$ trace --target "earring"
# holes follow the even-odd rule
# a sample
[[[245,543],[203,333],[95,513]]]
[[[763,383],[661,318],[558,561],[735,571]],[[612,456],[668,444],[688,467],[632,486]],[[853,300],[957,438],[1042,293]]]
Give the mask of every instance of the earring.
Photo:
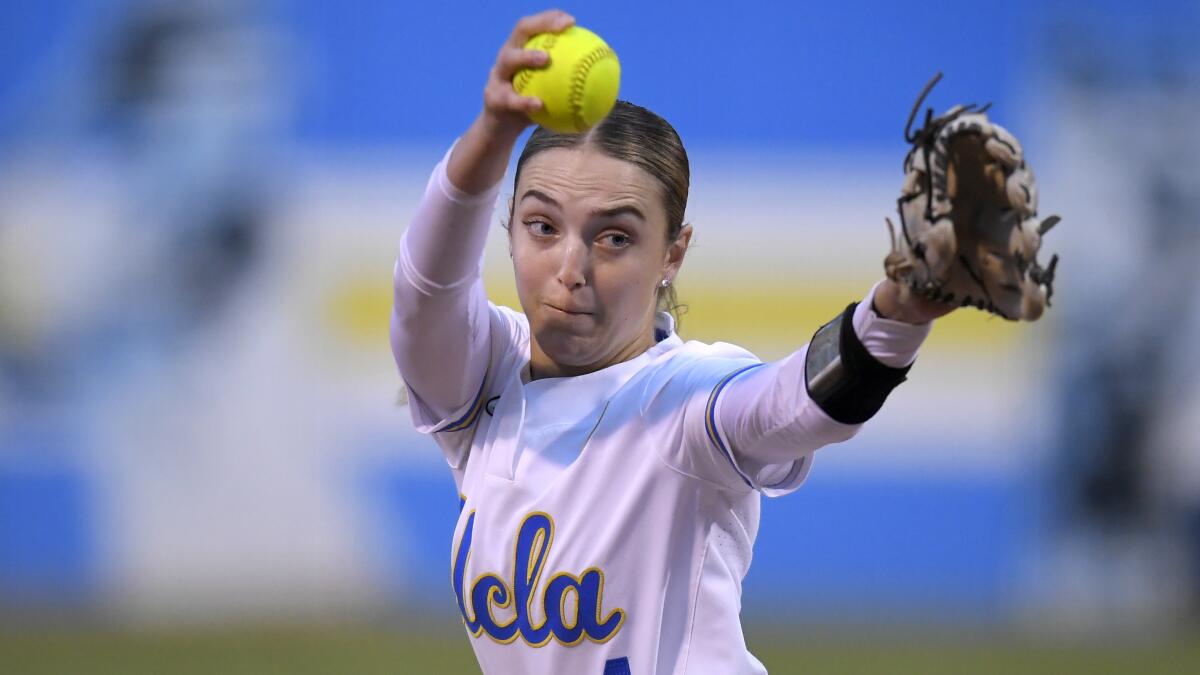
[[[671,285],[671,280],[668,278],[663,278],[660,284],[661,288],[666,288]]]

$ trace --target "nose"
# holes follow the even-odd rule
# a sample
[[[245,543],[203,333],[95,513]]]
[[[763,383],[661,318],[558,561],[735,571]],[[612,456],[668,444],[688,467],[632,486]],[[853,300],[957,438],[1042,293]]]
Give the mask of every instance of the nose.
[[[586,286],[589,273],[589,268],[590,263],[588,246],[583,241],[567,241],[561,252],[561,257],[557,274],[558,281],[572,291]]]

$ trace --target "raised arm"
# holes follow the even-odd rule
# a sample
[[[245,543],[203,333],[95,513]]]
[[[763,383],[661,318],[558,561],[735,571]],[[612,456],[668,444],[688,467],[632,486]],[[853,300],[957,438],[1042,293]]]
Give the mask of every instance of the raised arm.
[[[542,105],[538,99],[520,96],[512,88],[512,77],[519,69],[546,64],[545,52],[523,50],[524,41],[536,33],[563,30],[574,22],[570,16],[556,10],[521,19],[499,52],[485,87],[483,110],[434,171],[413,220],[403,236],[394,273],[394,301],[391,325],[391,347],[402,377],[417,401],[433,418],[444,419],[469,403],[476,394],[487,369],[491,325],[480,274],[482,254],[499,187],[517,139],[531,123],[527,113]]]

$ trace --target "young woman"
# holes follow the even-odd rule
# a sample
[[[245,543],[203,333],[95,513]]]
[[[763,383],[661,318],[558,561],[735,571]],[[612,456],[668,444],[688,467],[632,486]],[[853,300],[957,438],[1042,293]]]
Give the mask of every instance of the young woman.
[[[885,279],[786,359],[765,364],[735,345],[683,342],[674,330],[672,285],[686,256],[693,228],[683,222],[689,183],[688,157],[672,126],[648,110],[619,100],[610,116],[585,135],[561,135],[538,128],[519,157],[507,233],[523,314],[487,302],[479,271],[487,230],[512,149],[540,101],[516,95],[510,81],[517,70],[546,64],[545,54],[521,49],[529,35],[568,28],[572,17],[552,10],[520,21],[499,54],[485,89],[483,111],[436,167],[411,225],[403,235],[396,268],[391,347],[409,393],[414,423],[441,446],[461,493],[462,509],[452,542],[452,584],[480,666],[487,673],[765,673],[746,648],[739,621],[740,591],[757,531],[760,493],[775,497],[796,490],[807,474],[816,448],[850,438],[903,379],[933,319],[951,309],[912,297],[902,302],[897,287]]]

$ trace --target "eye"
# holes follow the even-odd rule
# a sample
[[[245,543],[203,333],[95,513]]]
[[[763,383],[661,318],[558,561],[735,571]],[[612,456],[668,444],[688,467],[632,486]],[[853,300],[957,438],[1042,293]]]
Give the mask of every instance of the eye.
[[[544,221],[536,220],[532,220],[525,223],[530,233],[536,237],[546,237],[554,235],[557,231],[554,226]]]
[[[633,240],[628,234],[621,232],[607,232],[601,236],[600,241],[607,246],[614,248],[624,248],[632,244]]]

